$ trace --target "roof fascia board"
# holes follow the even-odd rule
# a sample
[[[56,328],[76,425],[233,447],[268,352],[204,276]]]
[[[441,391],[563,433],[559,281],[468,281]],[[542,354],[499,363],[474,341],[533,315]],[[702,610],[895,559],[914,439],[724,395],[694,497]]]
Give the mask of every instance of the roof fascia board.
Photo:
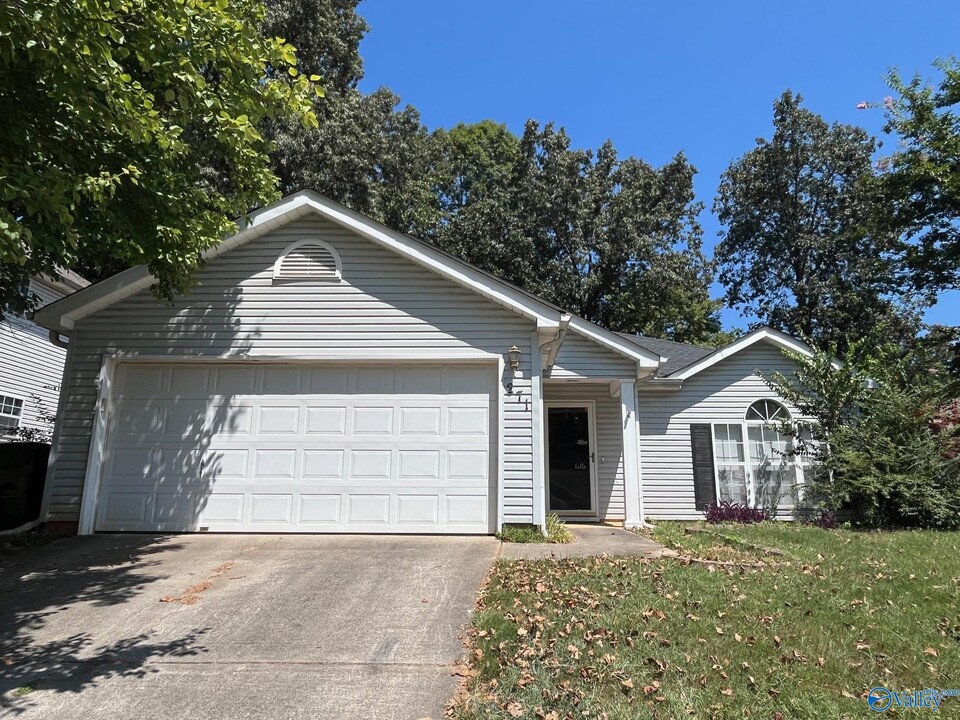
[[[807,344],[769,327],[761,327],[737,340],[679,371],[670,375],[668,379],[673,380],[684,380],[749,347],[760,341],[766,341],[786,350],[799,353],[808,357],[812,355],[812,350]]]
[[[277,203],[240,218],[237,232],[203,254],[204,259],[213,259],[274,229],[313,212],[401,256],[534,321],[539,329],[558,327],[562,312],[528,294],[404,235],[391,230],[311,191],[301,191]],[[76,321],[149,287],[155,280],[144,265],[127,270],[47,306],[37,313],[37,323],[49,329],[70,330]]]
[[[574,316],[570,323],[570,328],[593,342],[637,363],[638,377],[649,375],[643,370],[659,368],[660,356],[622,338],[615,333],[605,329],[580,317]]]

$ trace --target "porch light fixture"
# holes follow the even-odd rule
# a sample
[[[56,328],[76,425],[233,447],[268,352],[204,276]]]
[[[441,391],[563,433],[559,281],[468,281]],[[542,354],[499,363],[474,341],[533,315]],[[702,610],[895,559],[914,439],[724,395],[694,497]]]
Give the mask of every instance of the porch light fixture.
[[[508,352],[510,367],[513,372],[517,371],[519,367],[521,351],[516,345],[512,345]]]

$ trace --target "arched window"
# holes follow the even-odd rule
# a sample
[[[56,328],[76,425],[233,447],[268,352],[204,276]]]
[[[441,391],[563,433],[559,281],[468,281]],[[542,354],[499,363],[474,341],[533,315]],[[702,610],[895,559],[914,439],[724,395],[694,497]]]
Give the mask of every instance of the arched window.
[[[749,422],[756,421],[767,423],[773,423],[784,420],[789,420],[791,416],[788,410],[780,403],[774,400],[768,399],[762,399],[751,404],[746,413],[745,420]]]
[[[780,422],[792,419],[790,413],[782,403],[772,399],[758,399],[749,406],[741,423],[714,424],[714,450],[718,499],[783,512],[791,512],[796,502],[798,486],[804,479],[791,437],[781,433]]]
[[[321,240],[307,239],[292,243],[284,250],[275,262],[273,276],[274,281],[339,281],[342,277],[342,269],[340,257],[333,247]]]

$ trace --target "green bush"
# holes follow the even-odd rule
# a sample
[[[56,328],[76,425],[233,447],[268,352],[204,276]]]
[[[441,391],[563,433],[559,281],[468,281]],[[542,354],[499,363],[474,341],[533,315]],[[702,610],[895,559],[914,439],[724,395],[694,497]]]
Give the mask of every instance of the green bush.
[[[821,471],[809,474],[803,489],[805,504],[827,511],[848,510],[856,521],[874,526],[913,526],[939,528],[960,528],[960,460],[957,423],[943,419],[956,404],[957,380],[950,372],[943,351],[922,339],[899,344],[881,341],[878,336],[863,338],[853,343],[838,365],[835,350],[815,350],[812,358],[788,352],[799,368],[791,376],[775,375],[769,383],[805,416],[814,418],[814,424],[790,421],[781,429],[794,437],[798,450],[815,457]]]

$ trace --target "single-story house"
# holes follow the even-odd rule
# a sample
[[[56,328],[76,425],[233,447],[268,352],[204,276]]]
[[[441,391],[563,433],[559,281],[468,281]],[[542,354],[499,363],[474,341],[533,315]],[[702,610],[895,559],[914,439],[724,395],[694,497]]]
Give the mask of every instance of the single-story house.
[[[26,431],[43,439],[53,428],[46,418],[57,411],[66,350],[58,337],[39,326],[26,315],[6,311],[0,327],[0,441],[10,439],[15,433]],[[87,281],[72,271],[60,269],[55,277],[41,275],[30,277],[23,291],[33,297],[39,308],[89,285]]]
[[[758,376],[756,370],[790,372],[792,365],[780,349],[809,350],[798,341],[762,328],[717,351],[613,333],[310,191],[302,191],[243,218],[236,232],[209,253],[194,290],[166,305],[151,295],[152,275],[143,267],[132,268],[38,311],[37,322],[69,339],[64,389],[43,506],[47,522],[76,524],[79,532],[145,531],[492,533],[505,523],[543,525],[546,515],[640,525],[644,518],[697,518],[703,505],[719,497],[759,503],[770,478],[786,490],[803,478],[802,460],[791,457],[771,421],[792,412]]]

